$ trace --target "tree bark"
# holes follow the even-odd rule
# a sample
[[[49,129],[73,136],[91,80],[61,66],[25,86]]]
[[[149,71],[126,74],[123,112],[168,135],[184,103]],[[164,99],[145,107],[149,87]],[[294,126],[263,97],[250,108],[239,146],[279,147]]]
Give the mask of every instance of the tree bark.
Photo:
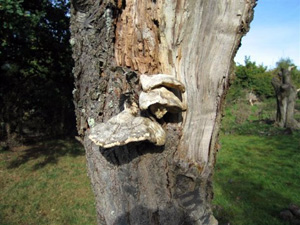
[[[255,0],[234,0],[222,1],[200,0],[196,1],[190,0],[95,0],[72,0],[71,27],[72,37],[70,41],[73,46],[73,57],[75,61],[74,73],[75,79],[74,102],[76,107],[77,127],[85,147],[89,174],[96,199],[98,224],[216,224],[210,205],[212,197],[212,176],[217,146],[217,139],[223,102],[228,83],[233,58],[240,44],[241,37],[247,32],[252,19]],[[167,115],[161,123],[167,134],[166,144],[161,148],[146,142],[128,144],[124,146],[105,149],[95,145],[88,138],[91,126],[107,120],[122,111],[122,99],[128,91],[139,94],[140,88],[136,80],[128,79],[127,73],[137,73],[137,79],[141,73],[150,74],[164,73],[172,75],[185,84],[186,90],[181,99],[187,104],[188,110],[175,119]]]
[[[276,96],[277,104],[276,122],[279,127],[285,128],[298,129],[300,128],[300,124],[294,119],[294,109],[296,101],[297,96],[297,92],[296,88],[292,85],[291,78],[291,74],[290,72],[291,68],[287,69],[281,69],[281,70],[278,75],[278,78],[276,77],[272,79],[272,84],[274,88]]]

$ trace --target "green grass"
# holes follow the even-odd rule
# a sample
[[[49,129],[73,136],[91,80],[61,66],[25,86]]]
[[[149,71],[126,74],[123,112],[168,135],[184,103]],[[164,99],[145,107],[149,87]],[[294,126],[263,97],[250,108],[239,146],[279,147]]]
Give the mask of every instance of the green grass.
[[[38,144],[28,147],[17,148],[12,151],[0,151],[0,225],[59,224],[74,224],[87,225],[96,224],[96,215],[94,203],[94,197],[91,190],[89,178],[87,177],[84,150],[77,142],[68,140],[57,140]]]
[[[221,145],[221,149],[217,155],[217,161],[215,169],[214,182],[214,189],[215,197],[213,202],[215,215],[221,224],[240,225],[275,225],[286,224],[279,217],[280,211],[292,203],[300,205],[300,131],[294,131],[292,135],[284,129],[277,128],[272,124],[266,124],[264,118],[259,120],[257,112],[262,108],[266,109],[266,113],[270,114],[271,108],[262,105],[260,106],[254,106],[245,121],[240,124],[236,123],[235,117],[239,116],[234,107],[226,108],[226,115],[223,121],[223,127],[220,138]]]

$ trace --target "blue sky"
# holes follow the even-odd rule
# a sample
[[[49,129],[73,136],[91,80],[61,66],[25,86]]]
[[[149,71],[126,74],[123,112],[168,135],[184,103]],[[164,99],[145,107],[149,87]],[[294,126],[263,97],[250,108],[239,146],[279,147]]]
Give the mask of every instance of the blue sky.
[[[290,58],[297,67],[300,68],[300,0],[258,0],[250,30],[246,36],[242,40],[242,45],[238,51],[235,60],[237,63],[244,64],[244,60],[245,56],[250,56],[251,61],[255,61],[258,65],[262,64],[269,68],[273,68],[276,66],[276,62],[281,58]]]

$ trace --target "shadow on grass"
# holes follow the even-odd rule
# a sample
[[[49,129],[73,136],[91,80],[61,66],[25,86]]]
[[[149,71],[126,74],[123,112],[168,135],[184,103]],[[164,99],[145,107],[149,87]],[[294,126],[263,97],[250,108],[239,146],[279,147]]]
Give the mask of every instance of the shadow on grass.
[[[31,169],[36,170],[44,167],[48,164],[56,164],[60,157],[67,155],[74,157],[80,156],[85,154],[83,147],[79,143],[74,140],[50,140],[52,141],[47,141],[35,144],[34,145],[15,150],[20,152],[17,158],[11,161],[7,167],[9,169],[16,168],[32,160],[40,159]]]
[[[287,135],[296,134],[300,132],[299,130],[292,130],[288,128],[281,128],[275,125],[275,121],[273,120],[266,119],[262,120],[259,120],[247,121],[241,124],[235,123],[236,124],[231,124],[230,129],[228,127],[225,131],[223,127],[222,132],[226,135],[230,134],[245,135],[251,135],[266,136],[270,136]]]
[[[280,222],[279,213],[283,208],[283,205],[287,206],[291,203],[291,199],[285,197],[279,193],[267,187],[262,183],[248,176],[239,176],[239,178],[232,181],[230,180],[222,184],[222,194],[224,199],[225,197],[230,204],[226,207],[218,205],[214,206],[214,213],[220,225],[225,224],[246,224],[257,225],[280,224],[284,224],[282,220]],[[238,216],[236,212],[236,211],[238,211]],[[233,210],[232,208],[237,208]],[[233,217],[235,222],[233,222]]]

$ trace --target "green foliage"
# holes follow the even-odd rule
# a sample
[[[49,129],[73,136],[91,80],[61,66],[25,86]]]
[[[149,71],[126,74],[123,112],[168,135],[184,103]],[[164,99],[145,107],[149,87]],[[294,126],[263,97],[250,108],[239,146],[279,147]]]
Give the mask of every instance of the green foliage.
[[[35,130],[35,132],[58,133],[62,123],[65,123],[63,117],[72,118],[73,113],[72,96],[71,92],[73,88],[71,49],[68,41],[70,36],[69,28],[68,7],[68,2],[64,0],[0,0],[0,35],[1,39],[0,62],[0,105],[4,105],[0,110],[0,123],[10,123],[12,131],[22,133],[23,128]],[[71,124],[65,126],[70,128]],[[75,123],[72,119],[70,123]]]
[[[281,58],[276,64],[276,68],[279,69],[281,68],[288,69],[289,66],[296,66],[291,62],[293,61],[289,58]]]
[[[259,66],[257,66],[255,62],[251,62],[250,57],[245,56],[245,66],[240,65],[236,67],[236,76],[240,81],[240,83],[242,87],[250,87],[252,86],[255,79],[255,75],[260,74],[266,72],[267,68],[261,65]]]
[[[273,70],[273,74],[276,76],[281,68],[287,69],[289,67],[293,66],[296,68],[292,69],[291,74],[293,84],[297,89],[300,88],[300,70],[297,68],[296,67],[294,63],[292,63],[291,59],[287,58],[282,58],[275,64],[277,65],[276,69]]]
[[[282,69],[287,69],[290,67],[294,67],[291,71],[292,84],[293,84],[296,89],[300,89],[300,71],[295,65],[292,61],[291,59],[287,58],[282,58],[276,63],[277,67],[273,70],[271,72],[273,75],[273,77],[277,77],[278,79],[282,79],[279,77],[278,78],[279,71]],[[300,90],[298,93],[298,98],[300,98]]]
[[[235,65],[235,76],[233,80],[226,99],[228,103],[233,103],[240,99],[246,99],[248,94],[251,92],[258,96],[260,100],[268,99],[275,97],[274,89],[271,83],[272,79],[277,76],[281,68],[287,68],[290,66],[295,66],[289,58],[278,60],[276,69],[268,70],[266,66],[260,65],[256,65],[256,63],[251,61],[249,57],[245,56],[245,65]],[[298,90],[300,87],[300,71],[296,67],[292,71],[292,79],[293,83]]]
[[[5,225],[34,224],[46,225],[51,224],[70,224],[87,225],[96,224],[96,215],[94,201],[94,196],[92,192],[90,182],[87,176],[84,148],[78,142],[67,140],[55,140],[19,148],[17,148],[12,151],[0,151],[0,200],[0,224]]]
[[[236,66],[235,72],[236,76],[235,85],[234,87],[242,89],[246,89],[250,91],[252,91],[257,95],[262,98],[268,98],[274,96],[274,92],[272,87],[271,85],[272,75],[268,70],[267,72],[267,67],[266,67],[262,65],[257,66],[256,63],[251,61],[249,57],[245,57],[245,66],[241,65]]]
[[[299,89],[300,87],[300,71],[299,69],[296,69],[292,70],[292,78],[293,86],[294,84],[297,89]]]
[[[265,73],[260,73],[256,74],[255,79],[253,79],[253,81],[252,88],[257,95],[264,98],[269,98],[274,96],[274,91],[272,85],[271,87],[272,74],[269,72],[263,72]]]

